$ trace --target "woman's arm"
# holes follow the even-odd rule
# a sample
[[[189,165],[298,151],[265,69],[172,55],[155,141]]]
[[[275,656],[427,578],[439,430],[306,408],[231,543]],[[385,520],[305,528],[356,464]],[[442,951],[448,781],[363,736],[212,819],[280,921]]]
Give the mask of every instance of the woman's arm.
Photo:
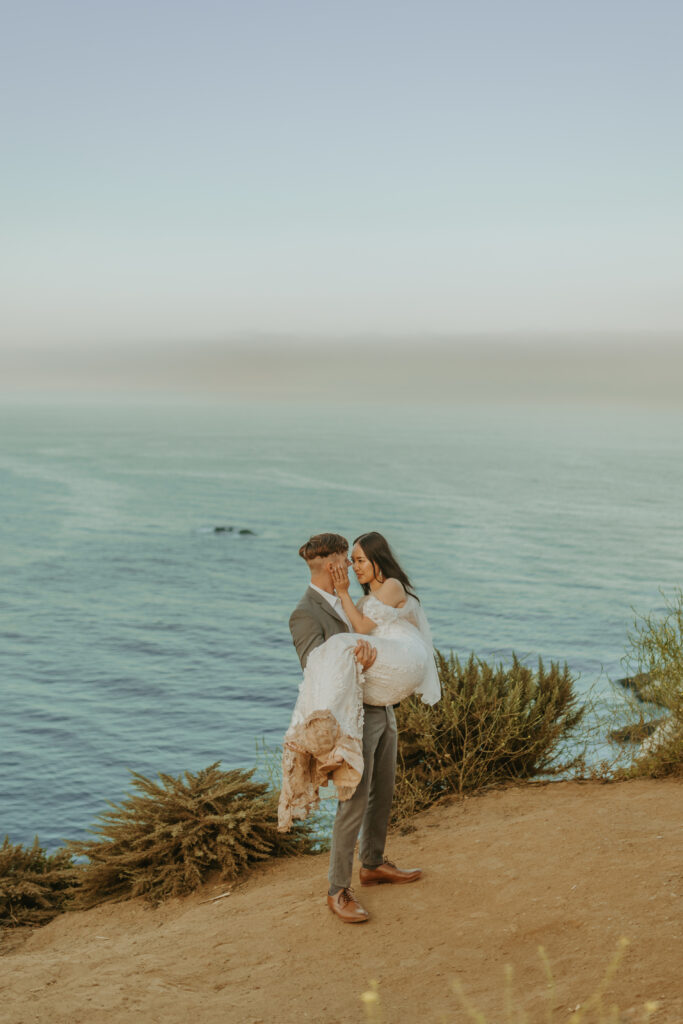
[[[355,605],[350,597],[349,590],[350,583],[347,570],[341,566],[330,567],[330,573],[337,595],[340,599],[343,609],[350,621],[354,631],[363,634],[369,634],[376,626],[376,622],[363,614]]]

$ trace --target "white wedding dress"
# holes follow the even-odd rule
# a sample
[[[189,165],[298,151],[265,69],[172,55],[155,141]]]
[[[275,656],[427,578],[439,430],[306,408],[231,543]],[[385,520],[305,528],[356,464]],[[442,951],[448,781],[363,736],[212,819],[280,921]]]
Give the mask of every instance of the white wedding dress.
[[[353,656],[360,634],[341,632],[310,652],[289,728],[284,738],[282,787],[278,813],[279,831],[288,831],[294,818],[304,819],[319,802],[318,789],[332,778],[340,800],[348,799],[353,793],[363,773],[362,740],[364,712],[363,704],[386,706],[395,704],[414,693],[420,694],[424,703],[435,704],[442,694],[434,657],[431,632],[419,601],[410,595],[401,609],[386,605],[373,595],[366,595],[359,603],[359,609],[377,624],[368,637],[378,653],[374,664],[364,672]]]

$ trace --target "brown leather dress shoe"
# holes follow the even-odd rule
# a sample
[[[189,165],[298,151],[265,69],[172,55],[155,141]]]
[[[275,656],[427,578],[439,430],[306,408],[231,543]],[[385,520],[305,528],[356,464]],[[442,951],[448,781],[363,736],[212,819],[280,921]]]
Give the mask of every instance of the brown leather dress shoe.
[[[403,884],[416,881],[422,876],[422,870],[417,868],[405,870],[400,869],[392,862],[385,858],[382,864],[373,869],[361,867],[359,875],[362,886],[371,886],[383,884]]]
[[[346,887],[342,889],[333,896],[328,893],[327,900],[328,907],[343,921],[347,923],[363,923],[369,919],[369,914],[356,899],[351,888]]]

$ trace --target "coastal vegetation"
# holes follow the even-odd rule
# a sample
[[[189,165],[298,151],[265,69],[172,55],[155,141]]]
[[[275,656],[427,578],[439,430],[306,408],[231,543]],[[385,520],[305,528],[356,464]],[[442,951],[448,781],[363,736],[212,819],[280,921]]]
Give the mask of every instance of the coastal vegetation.
[[[624,660],[631,673],[630,679],[635,680],[634,694],[629,702],[629,712],[632,722],[645,725],[645,738],[631,764],[621,771],[621,777],[652,777],[683,776],[683,591],[678,587],[670,599],[663,595],[664,615],[636,616],[633,627],[628,636],[629,648]]]
[[[82,909],[110,901],[142,896],[154,904],[170,896],[184,895],[200,887],[211,874],[230,882],[252,864],[270,857],[311,851],[310,823],[297,823],[288,835],[277,832],[277,794],[265,783],[252,781],[253,771],[221,771],[217,762],[194,774],[187,772],[178,778],[162,774],[157,782],[132,772],[133,794],[101,814],[90,840],[72,841],[52,855],[45,854],[37,839],[29,850],[6,839],[0,850],[0,926],[43,925],[65,909]]]
[[[552,663],[548,670],[540,660],[535,672],[513,656],[511,665],[492,666],[472,655],[467,662],[436,652],[443,697],[433,708],[412,697],[398,708],[399,744],[393,826],[410,829],[410,816],[444,799],[511,781],[557,777],[598,777],[606,781],[617,778],[683,776],[683,594],[679,589],[663,615],[636,618],[627,657],[633,694],[619,702],[623,738],[630,739],[618,767],[607,765],[586,767],[582,747],[588,705],[580,700],[568,667]],[[47,854],[36,840],[30,849],[6,840],[0,849],[0,926],[42,925],[64,910],[141,896],[152,902],[194,891],[212,875],[230,881],[268,857],[306,853],[320,848],[319,824],[314,820],[298,823],[289,834],[277,833],[277,776],[268,783],[253,780],[254,771],[221,770],[218,762],[194,774],[160,775],[157,782],[132,772],[132,794],[102,813],[88,840],[71,842],[53,854]],[[603,737],[615,732],[615,719],[600,724]]]
[[[394,824],[403,823],[414,814],[450,794],[461,794],[508,781],[570,773],[580,762],[582,753],[569,750],[569,740],[575,735],[586,711],[580,703],[568,667],[552,663],[548,671],[540,659],[535,673],[514,656],[510,666],[492,666],[472,655],[464,666],[453,653],[447,658],[437,651],[437,660],[442,689],[442,699],[431,709],[415,697],[403,702],[397,712],[399,747],[393,815]]]
[[[186,771],[180,778],[161,774],[157,783],[140,774],[133,773],[134,794],[102,814],[93,839],[68,843],[69,853],[87,858],[74,899],[75,906],[87,907],[107,901],[142,896],[155,903],[167,897],[184,895],[200,887],[210,874],[218,872],[221,879],[230,882],[253,863],[274,856],[308,852],[311,847],[307,823],[297,823],[289,834],[277,833],[277,795],[266,784],[252,781],[253,771],[221,771],[217,762],[195,774]]]
[[[0,849],[0,924],[7,927],[45,924],[69,906],[74,887],[78,883],[79,871],[67,850],[59,850],[50,856],[40,847],[37,836],[32,846],[27,848],[20,844],[12,845],[6,837]]]

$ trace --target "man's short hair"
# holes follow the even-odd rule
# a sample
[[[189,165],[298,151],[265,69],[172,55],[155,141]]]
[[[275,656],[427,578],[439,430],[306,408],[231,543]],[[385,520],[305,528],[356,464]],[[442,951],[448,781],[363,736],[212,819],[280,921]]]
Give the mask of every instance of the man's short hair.
[[[348,542],[343,536],[332,533],[323,533],[311,537],[307,542],[300,547],[299,554],[306,562],[310,562],[317,558],[323,558],[335,554],[345,554],[348,550]]]

